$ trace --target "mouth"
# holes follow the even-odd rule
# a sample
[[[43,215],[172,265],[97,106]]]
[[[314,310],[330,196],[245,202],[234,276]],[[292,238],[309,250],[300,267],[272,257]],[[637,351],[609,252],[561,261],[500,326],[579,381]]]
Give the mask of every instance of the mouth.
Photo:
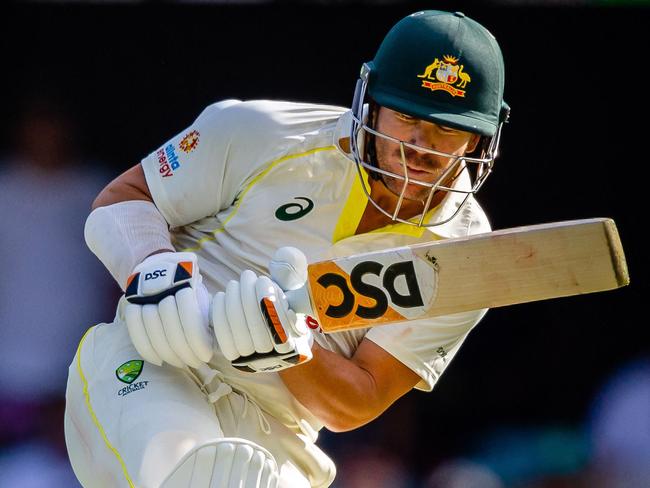
[[[429,171],[418,170],[408,166],[407,167],[409,179],[422,179],[431,178],[432,173],[428,172]]]

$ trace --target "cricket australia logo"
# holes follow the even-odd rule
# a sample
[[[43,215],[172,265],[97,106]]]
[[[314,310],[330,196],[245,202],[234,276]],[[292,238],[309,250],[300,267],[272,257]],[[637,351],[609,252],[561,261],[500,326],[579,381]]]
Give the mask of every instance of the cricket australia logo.
[[[429,65],[427,66],[422,74],[416,76],[422,79],[422,87],[435,91],[441,90],[447,92],[453,96],[465,97],[466,91],[460,88],[466,88],[468,83],[471,82],[471,77],[464,70],[464,65],[458,64],[459,59],[450,55],[444,55],[442,61],[437,58]]]
[[[143,369],[144,360],[131,360],[124,363],[115,370],[116,376],[121,382],[128,384],[118,391],[117,395],[122,397],[136,391],[145,389],[150,381],[142,381],[135,383],[134,382],[140,375]]]
[[[142,371],[143,367],[143,360],[132,360],[126,362],[120,366],[116,370],[116,375],[119,380],[124,383],[130,384],[134,382],[140,375]]]

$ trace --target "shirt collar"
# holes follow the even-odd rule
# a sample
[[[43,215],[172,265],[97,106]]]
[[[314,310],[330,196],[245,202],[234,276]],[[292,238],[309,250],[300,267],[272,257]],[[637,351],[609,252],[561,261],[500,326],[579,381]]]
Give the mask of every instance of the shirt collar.
[[[348,159],[354,162],[354,159],[350,151],[350,136],[353,119],[351,110],[349,110],[341,115],[338,120],[333,135],[333,145]],[[360,138],[362,144],[364,133],[361,131]]]

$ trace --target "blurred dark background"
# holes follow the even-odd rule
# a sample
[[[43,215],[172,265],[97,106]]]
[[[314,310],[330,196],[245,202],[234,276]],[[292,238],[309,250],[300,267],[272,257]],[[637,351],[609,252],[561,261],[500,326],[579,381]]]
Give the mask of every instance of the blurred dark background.
[[[38,209],[49,197],[75,193],[81,184],[99,188],[191,123],[206,105],[223,98],[272,98],[349,105],[361,62],[370,60],[384,35],[399,18],[420,9],[460,10],[487,26],[500,42],[506,62],[506,99],[512,108],[511,121],[504,130],[501,155],[479,197],[495,228],[591,217],[610,217],[616,220],[628,259],[632,285],[610,292],[492,310],[470,336],[433,393],[413,392],[397,402],[384,417],[355,432],[335,435],[323,431],[321,442],[338,463],[340,474],[335,486],[556,487],[650,487],[650,479],[625,463],[636,457],[650,467],[650,349],[642,291],[645,287],[645,186],[648,181],[648,101],[647,80],[649,8],[646,2],[511,2],[293,2],[159,3],[155,2],[7,3],[1,7],[0,49],[4,87],[0,92],[0,199],[3,209],[0,243],[2,255],[14,250],[2,240],[21,219],[20,194]],[[22,449],[28,439],[52,439],[60,454],[60,398],[51,393],[44,403],[54,405],[47,428],[40,424],[15,433],[8,428],[19,410],[6,407],[0,434],[0,467],[11,466],[22,486],[67,486],[21,478]],[[70,311],[69,332],[60,333],[58,346],[70,360],[88,323]],[[3,175],[27,159],[43,163],[25,178],[31,183],[37,173],[54,175],[35,188]],[[90,321],[111,320],[117,289],[103,283],[102,305]],[[47,220],[82,242],[83,217],[71,226],[61,213]],[[59,187],[56,167],[69,166],[71,174],[92,174],[86,183],[68,178]],[[20,336],[23,326],[0,311],[1,329]],[[4,394],[42,411],[43,399]],[[38,254],[46,265],[57,258],[58,249],[46,247]],[[27,326],[35,335],[52,325],[33,318]],[[47,240],[47,233],[26,231],[25,239]],[[38,301],[24,296],[25,307],[38,307]],[[55,466],[58,453],[42,457]],[[66,362],[57,384],[65,385]],[[59,284],[49,284],[55,299]],[[619,458],[624,467],[612,474]]]

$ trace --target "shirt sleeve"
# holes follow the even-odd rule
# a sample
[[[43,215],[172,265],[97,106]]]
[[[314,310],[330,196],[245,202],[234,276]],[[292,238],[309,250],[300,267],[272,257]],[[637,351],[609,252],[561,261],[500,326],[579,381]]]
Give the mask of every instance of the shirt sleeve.
[[[431,391],[437,381],[458,351],[472,328],[477,325],[486,313],[487,309],[465,312],[428,319],[416,320],[403,323],[375,327],[369,330],[365,337],[381,347],[420,376],[422,380],[414,387],[424,391]]]
[[[235,100],[228,100],[208,106],[190,126],[169,140],[141,161],[147,184],[155,204],[166,220],[173,227],[180,226],[206,216],[220,208],[227,190],[224,185],[227,151],[229,140],[229,131],[224,129],[223,119],[227,118],[228,108],[239,103]]]
[[[269,162],[287,153],[300,139],[296,135],[313,127],[313,119],[327,121],[323,114],[333,118],[339,114],[332,108],[325,107],[320,111],[315,111],[311,105],[263,100],[242,101],[238,100],[224,100],[207,107],[192,124],[142,160],[146,181],[156,205],[171,227],[180,227],[214,214],[232,205],[247,180],[259,174]]]

